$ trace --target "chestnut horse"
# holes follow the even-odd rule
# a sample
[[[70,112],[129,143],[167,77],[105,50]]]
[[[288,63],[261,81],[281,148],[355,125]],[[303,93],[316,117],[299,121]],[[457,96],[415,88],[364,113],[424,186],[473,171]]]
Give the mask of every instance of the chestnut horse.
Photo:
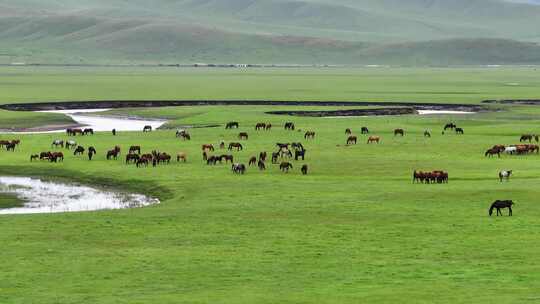
[[[375,142],[376,142],[378,145],[380,141],[380,137],[376,136],[370,136],[368,139],[367,143],[369,144]]]
[[[293,165],[291,163],[287,162],[282,162],[280,165],[280,170],[286,173],[290,172],[289,171],[289,169],[293,169]]]
[[[357,137],[355,136],[349,136],[347,140],[347,145],[354,144],[358,143],[357,142]]]
[[[202,151],[207,151],[205,150],[214,151],[214,146],[211,144],[203,144],[202,147]]]

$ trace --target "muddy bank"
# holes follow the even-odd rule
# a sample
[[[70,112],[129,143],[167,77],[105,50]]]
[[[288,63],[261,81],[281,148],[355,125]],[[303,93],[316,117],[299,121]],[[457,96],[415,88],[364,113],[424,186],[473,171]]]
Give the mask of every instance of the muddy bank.
[[[273,111],[265,112],[266,114],[281,115],[299,116],[312,117],[335,117],[358,116],[369,116],[392,115],[403,115],[418,114],[418,111],[411,107],[404,108],[389,108],[367,109],[354,109],[346,110],[324,111]]]
[[[487,104],[506,104],[525,105],[540,105],[540,99],[534,100],[536,99],[517,99],[515,100],[488,100],[482,101],[482,103]]]
[[[491,111],[488,107],[482,105],[437,103],[392,102],[346,101],[278,101],[256,100],[138,100],[126,100],[110,101],[104,100],[102,101],[74,101],[31,103],[21,103],[0,105],[1,109],[16,111],[41,111],[64,110],[89,109],[105,109],[128,108],[162,107],[179,106],[223,106],[227,105],[252,106],[326,106],[330,107],[353,106],[382,106],[405,107],[411,107],[417,110],[445,110],[474,112]]]

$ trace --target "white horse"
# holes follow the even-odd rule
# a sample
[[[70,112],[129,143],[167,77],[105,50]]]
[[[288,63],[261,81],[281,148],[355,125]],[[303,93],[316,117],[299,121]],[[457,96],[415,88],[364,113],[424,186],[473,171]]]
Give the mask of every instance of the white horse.
[[[504,152],[508,154],[512,154],[517,153],[517,147],[513,146],[509,146],[511,147],[506,147],[504,151]]]
[[[509,178],[512,174],[512,170],[503,170],[505,171],[501,171],[499,172],[499,176],[500,182],[502,182],[504,178],[505,179],[508,181],[509,181]]]

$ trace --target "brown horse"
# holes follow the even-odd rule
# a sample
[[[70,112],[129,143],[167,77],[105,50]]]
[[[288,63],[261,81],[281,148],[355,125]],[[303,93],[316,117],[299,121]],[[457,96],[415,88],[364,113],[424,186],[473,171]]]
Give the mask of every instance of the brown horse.
[[[89,135],[87,134],[94,135],[94,130],[91,128],[85,128],[83,131],[83,135]]]
[[[239,133],[238,138],[241,140],[248,140],[248,133],[244,132],[240,132],[242,133]]]
[[[224,159],[227,164],[229,162],[232,163],[234,162],[234,156],[232,155],[225,155],[225,154],[218,157],[220,158],[220,162],[222,162]]]
[[[268,123],[266,126],[265,130],[267,131],[271,130],[272,126],[272,124]]]
[[[265,130],[266,128],[266,123],[257,123],[255,127],[255,130],[262,130],[260,129]]]
[[[349,128],[348,127],[345,131],[346,136],[347,135],[351,135],[352,133],[351,129]]]
[[[146,157],[140,157],[136,162],[136,167],[138,168],[143,166],[148,167],[150,159]]]
[[[234,163],[236,164],[232,164],[231,168],[233,173],[238,174],[244,174],[246,170],[246,166],[244,164]]]
[[[118,154],[119,156],[119,151],[116,149],[112,149],[114,150],[109,150],[106,155],[106,159],[109,160],[112,158],[112,159],[117,160]]]
[[[211,144],[203,144],[202,147],[202,151],[206,151],[206,150],[210,151],[214,151],[214,146]]]
[[[394,136],[401,135],[399,136],[404,136],[405,132],[403,129],[395,129],[394,132]]]
[[[39,156],[39,159],[42,160],[48,160],[51,154],[50,150],[49,152],[41,152]]]
[[[286,173],[290,172],[289,171],[289,169],[293,169],[293,165],[291,163],[287,162],[282,162],[280,165],[280,170]]]
[[[256,164],[257,162],[257,158],[254,156],[250,158],[249,161],[248,165],[251,166]]]
[[[140,156],[138,154],[130,153],[126,155],[126,164],[129,164],[131,162],[136,163],[140,158]]]
[[[485,157],[491,157],[495,155],[498,155],[499,159],[500,157],[501,150],[498,148],[494,147],[489,149],[485,152]]]
[[[57,162],[57,160],[62,162],[64,160],[64,156],[62,152],[51,152],[53,153],[49,153],[49,161],[52,162]]]
[[[228,149],[229,151],[235,149],[238,151],[243,150],[243,147],[241,143],[235,142],[233,142],[229,144]]]
[[[171,156],[168,154],[164,152],[160,153],[157,153],[156,158],[158,164],[161,163],[165,163],[170,164]]]
[[[31,162],[35,160],[38,160],[39,159],[39,155],[35,154],[34,154],[30,156],[30,160]]]
[[[368,139],[367,143],[369,144],[375,142],[375,143],[379,144],[380,140],[380,137],[376,136],[370,136]]]
[[[347,140],[347,145],[356,144],[357,142],[357,137],[355,136],[349,136]]]
[[[187,154],[184,152],[179,152],[177,155],[177,162],[180,162],[182,160],[184,163],[187,162]]]

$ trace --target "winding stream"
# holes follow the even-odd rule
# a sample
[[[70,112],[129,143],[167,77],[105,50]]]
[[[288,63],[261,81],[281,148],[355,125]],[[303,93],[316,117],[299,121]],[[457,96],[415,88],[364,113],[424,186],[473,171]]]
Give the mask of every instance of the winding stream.
[[[23,202],[23,206],[19,207],[4,209],[0,209],[0,215],[5,214],[59,213],[64,212],[94,211],[98,210],[119,209],[143,207],[159,203],[158,199],[152,198],[139,194],[132,194],[101,190],[87,186],[46,181],[38,179],[26,177],[0,177],[0,193],[7,193],[16,195]]]

